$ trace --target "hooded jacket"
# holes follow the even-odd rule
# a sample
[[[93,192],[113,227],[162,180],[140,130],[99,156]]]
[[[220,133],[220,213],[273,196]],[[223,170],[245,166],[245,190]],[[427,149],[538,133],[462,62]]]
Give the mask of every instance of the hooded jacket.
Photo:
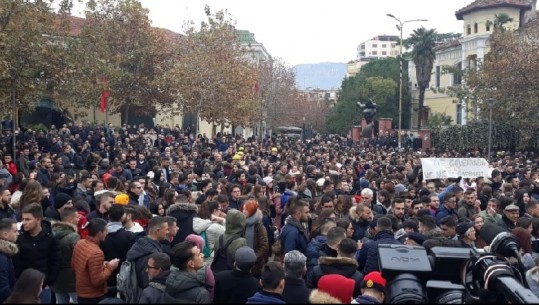
[[[126,260],[135,262],[135,268],[137,273],[137,277],[139,288],[144,289],[148,284],[148,276],[146,272],[146,268],[149,256],[155,252],[163,252],[160,243],[147,237],[142,237],[144,238],[139,238],[127,253]]]
[[[143,290],[140,298],[138,304],[159,304],[160,300],[161,300],[166,287],[166,281],[170,273],[171,272],[167,270],[160,273],[154,278],[150,280],[148,286]]]
[[[225,227],[223,224],[204,219],[197,217],[193,217],[193,229],[196,234],[201,235],[205,230],[208,246],[212,252],[215,248],[215,244],[219,238],[225,231]],[[225,223],[226,225],[226,220]]]
[[[233,236],[240,236],[231,243],[227,250],[228,251],[227,255],[234,257],[236,250],[241,247],[247,245],[245,238],[241,237],[246,225],[246,221],[245,217],[242,212],[231,208],[227,214],[226,219],[226,223],[225,232],[223,236],[223,244],[226,244],[229,239]],[[218,239],[215,245],[216,250],[221,246]]]
[[[319,261],[320,261],[319,265],[314,267],[312,271],[309,275],[307,281],[308,287],[313,288],[317,288],[317,284],[319,279],[323,276],[329,274],[338,274],[348,278],[352,279],[356,282],[355,284],[353,297],[358,296],[361,292],[361,283],[363,279],[363,274],[357,271],[357,262],[354,258],[342,257],[320,257]]]
[[[2,303],[11,295],[16,281],[15,272],[14,266],[12,261],[12,257],[16,255],[19,250],[16,244],[5,240],[0,240],[0,303]]]
[[[252,230],[253,234],[253,243],[251,247],[255,250],[257,261],[254,266],[252,271],[255,277],[260,277],[262,269],[267,260],[268,256],[269,245],[268,238],[268,233],[266,229],[262,223],[262,212],[258,209],[255,214],[250,217],[246,219],[246,226],[243,235],[246,239],[248,237],[247,230]]]
[[[19,253],[13,258],[17,279],[25,269],[32,268],[45,274],[44,285],[52,286],[56,281],[60,268],[61,253],[58,240],[54,235],[51,228],[51,223],[43,219],[41,223],[42,228],[41,232],[35,237],[30,236],[30,233],[22,230],[17,240],[17,244],[19,248]]]
[[[173,303],[178,304],[185,303],[208,304],[211,302],[209,293],[204,286],[204,284],[199,281],[195,275],[187,271],[177,269],[173,269],[168,277],[166,281],[166,286],[162,302],[168,304]]]
[[[323,291],[316,289],[314,289],[311,293],[309,297],[309,302],[312,304],[341,304],[342,302],[338,299]]]
[[[214,296],[215,278],[210,266],[208,263],[205,263],[203,267],[197,270],[197,279],[206,286],[207,289],[210,294],[210,299],[213,300]],[[191,234],[185,239],[187,240],[195,242],[198,248],[202,251],[204,247],[204,242],[203,238],[195,234]]]
[[[56,222],[52,224],[52,231],[58,239],[61,254],[60,269],[57,280],[52,287],[53,292],[58,293],[72,293],[76,291],[75,282],[75,273],[71,266],[71,261],[73,250],[80,237],[75,226],[72,224],[65,222]]]
[[[178,243],[184,241],[187,236],[191,234],[195,233],[193,227],[193,218],[196,216],[198,208],[195,204],[183,203],[171,205],[167,210],[166,215],[176,218],[177,224],[179,228],[178,232],[171,243],[171,247],[175,246]]]

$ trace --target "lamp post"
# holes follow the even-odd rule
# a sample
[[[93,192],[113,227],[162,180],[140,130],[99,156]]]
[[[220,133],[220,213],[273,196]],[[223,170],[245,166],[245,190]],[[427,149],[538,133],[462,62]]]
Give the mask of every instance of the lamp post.
[[[489,98],[488,100],[487,98],[487,102],[489,110],[489,129],[488,148],[488,161],[490,161],[491,156],[492,136],[492,109],[495,104],[495,100],[493,98]]]
[[[402,56],[403,38],[403,25],[407,23],[419,21],[429,21],[426,19],[415,19],[403,21],[397,18],[392,14],[387,14],[385,15],[396,20],[399,24],[396,25],[400,32],[400,36],[399,65],[400,74],[399,79],[400,83],[399,84],[399,122],[398,143],[398,147],[401,148],[402,142],[401,137],[402,139],[402,109],[403,87],[403,60]],[[411,127],[412,122],[410,122]]]
[[[306,120],[305,116],[303,116],[303,120],[302,133],[302,141],[305,142],[306,140],[306,136],[305,131],[306,123],[305,125]]]

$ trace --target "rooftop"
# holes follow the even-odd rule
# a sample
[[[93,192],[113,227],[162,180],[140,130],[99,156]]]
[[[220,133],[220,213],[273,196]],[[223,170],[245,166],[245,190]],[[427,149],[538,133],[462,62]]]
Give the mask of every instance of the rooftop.
[[[505,7],[511,7],[525,9],[530,9],[532,6],[529,0],[477,0],[455,12],[457,20],[463,20],[463,16],[474,11],[488,8]]]
[[[248,30],[236,30],[236,34],[241,44],[253,44],[259,43],[255,40],[254,35],[254,34],[249,32]]]

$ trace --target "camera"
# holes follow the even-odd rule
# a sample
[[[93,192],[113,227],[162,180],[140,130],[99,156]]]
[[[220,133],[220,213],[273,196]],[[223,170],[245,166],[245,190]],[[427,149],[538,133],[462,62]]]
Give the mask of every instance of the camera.
[[[474,248],[434,247],[428,251],[422,246],[380,244],[378,259],[381,272],[388,282],[385,303],[398,304],[408,303],[415,304],[425,304],[429,303],[442,304],[466,304],[498,302],[502,299],[514,304],[539,303],[539,300],[528,288],[523,272],[498,254],[487,253]]]

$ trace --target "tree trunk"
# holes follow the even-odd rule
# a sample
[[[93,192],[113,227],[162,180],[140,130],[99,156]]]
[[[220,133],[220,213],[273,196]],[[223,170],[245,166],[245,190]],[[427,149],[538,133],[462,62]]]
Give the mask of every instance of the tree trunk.
[[[426,88],[422,86],[419,87],[418,107],[418,130],[420,130],[423,126],[423,122],[424,114],[423,116],[424,103],[424,99]]]

